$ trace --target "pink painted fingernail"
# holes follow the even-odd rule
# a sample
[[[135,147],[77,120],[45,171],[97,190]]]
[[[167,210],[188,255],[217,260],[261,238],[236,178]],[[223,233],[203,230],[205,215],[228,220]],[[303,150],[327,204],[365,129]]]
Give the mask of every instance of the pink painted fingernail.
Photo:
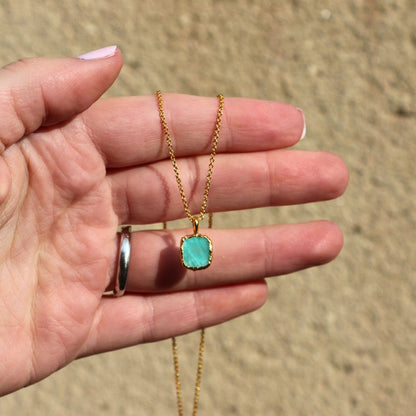
[[[117,49],[117,45],[111,45],[113,46],[109,46],[92,51],[78,56],[78,59],[85,60],[92,60],[106,58],[114,56]]]
[[[306,134],[306,126],[305,115],[303,111],[299,108],[297,108],[300,113],[302,114],[303,122],[303,130],[301,136],[299,140],[303,140],[305,138]]]

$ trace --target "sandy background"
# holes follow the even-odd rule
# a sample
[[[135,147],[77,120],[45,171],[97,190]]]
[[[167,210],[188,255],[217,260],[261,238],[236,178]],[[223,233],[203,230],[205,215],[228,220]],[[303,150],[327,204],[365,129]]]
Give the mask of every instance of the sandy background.
[[[309,134],[298,148],[335,151],[347,161],[351,174],[350,186],[344,197],[332,202],[217,215],[216,227],[231,227],[326,218],[339,222],[345,234],[345,248],[333,264],[270,280],[270,300],[262,310],[208,331],[205,373],[203,377],[200,415],[340,415],[344,416],[411,415],[416,413],[416,264],[415,241],[416,219],[414,170],[416,155],[416,5],[414,0],[292,1],[245,0],[231,1],[156,0],[152,1],[106,0],[58,1],[0,0],[0,66],[24,56],[74,56],[109,44],[118,44],[125,56],[125,66],[110,95],[148,94],[160,87],[163,91],[213,95],[221,91],[227,96],[247,96],[285,101],[305,109]],[[43,382],[0,399],[0,415],[125,415],[176,415],[169,340],[77,361]],[[181,354],[187,410],[190,410],[198,337],[197,333],[181,339]]]

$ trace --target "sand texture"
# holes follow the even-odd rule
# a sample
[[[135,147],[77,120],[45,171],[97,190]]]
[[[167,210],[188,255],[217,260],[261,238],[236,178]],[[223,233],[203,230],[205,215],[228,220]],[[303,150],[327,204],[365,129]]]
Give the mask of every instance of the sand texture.
[[[269,280],[270,298],[261,310],[207,331],[206,365],[202,385],[200,415],[327,416],[409,416],[416,413],[416,208],[415,204],[416,114],[416,5],[414,0],[292,1],[252,0],[196,1],[186,0],[138,1],[2,0],[0,4],[0,66],[25,56],[74,56],[107,45],[118,44],[124,55],[125,66],[108,95],[150,94],[157,90],[204,95],[247,96],[288,102],[304,109],[307,119],[307,138],[296,147],[307,150],[327,150],[341,155],[349,166],[351,176],[348,191],[339,200],[293,207],[282,207],[218,214],[214,225],[221,228],[305,221],[324,218],[338,222],[345,234],[345,246],[339,258],[331,264]],[[161,416],[176,415],[170,344],[169,340],[78,360],[42,382],[0,399],[0,416],[135,415]],[[189,415],[197,355],[198,333],[180,339],[186,409]]]

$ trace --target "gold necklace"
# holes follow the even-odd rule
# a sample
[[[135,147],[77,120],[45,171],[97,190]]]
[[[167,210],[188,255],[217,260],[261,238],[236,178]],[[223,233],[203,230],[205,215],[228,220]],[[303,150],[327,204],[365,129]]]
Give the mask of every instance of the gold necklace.
[[[182,237],[180,247],[180,256],[183,266],[192,270],[200,270],[209,267],[212,261],[212,253],[213,249],[212,242],[207,236],[199,234],[199,224],[204,218],[208,201],[208,196],[212,178],[214,164],[218,143],[224,104],[224,97],[220,94],[217,96],[219,100],[219,104],[213,136],[211,153],[201,209],[199,215],[192,215],[182,185],[171,138],[165,116],[162,98],[162,94],[158,89],[156,96],[158,101],[159,113],[164,136],[166,140],[178,187],[187,217],[191,220],[193,227],[193,234]],[[195,384],[193,410],[192,415],[196,416],[198,410],[200,386],[202,374],[203,357],[205,342],[205,330],[201,329],[197,374]],[[175,375],[176,392],[178,412],[179,416],[183,416],[183,410],[177,342],[175,336],[172,339],[172,347]],[[210,213],[208,229],[212,229],[212,213]],[[163,222],[163,228],[166,229],[166,222]]]
[[[201,328],[200,334],[200,338],[198,358],[197,372],[196,376],[194,392],[193,409],[192,416],[196,416],[198,408],[199,400],[199,396],[202,374],[203,361],[203,357],[205,346],[205,330]],[[178,346],[176,338],[172,336],[172,348],[175,380],[176,394],[178,413],[179,416],[183,416],[183,407],[181,385],[180,376],[179,361]],[[209,223],[208,228],[211,229],[213,222],[213,214],[209,212]],[[166,230],[167,228],[167,223],[163,221],[163,229]]]
[[[217,96],[219,100],[219,104],[213,137],[212,146],[205,188],[200,213],[197,215],[192,215],[184,192],[174,151],[173,146],[165,116],[161,92],[158,90],[156,94],[158,100],[159,112],[163,133],[167,143],[170,157],[173,167],[180,194],[186,214],[193,224],[193,234],[182,237],[180,247],[180,256],[182,264],[187,268],[193,270],[198,270],[207,268],[211,264],[213,247],[212,242],[207,236],[198,233],[199,224],[203,219],[205,214],[208,201],[208,196],[212,178],[214,164],[218,143],[224,104],[224,97],[220,94]]]

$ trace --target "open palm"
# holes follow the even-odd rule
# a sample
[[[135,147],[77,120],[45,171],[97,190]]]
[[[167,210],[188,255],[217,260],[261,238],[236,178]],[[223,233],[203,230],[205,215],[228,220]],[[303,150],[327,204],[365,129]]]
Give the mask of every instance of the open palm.
[[[154,341],[218,323],[255,309],[265,301],[267,293],[263,278],[290,272],[331,260],[341,249],[342,236],[335,224],[324,222],[236,230],[227,236],[226,230],[211,230],[215,256],[211,268],[196,273],[186,270],[180,265],[177,245],[183,232],[173,230],[134,233],[132,237],[132,257],[126,296],[118,299],[103,296],[104,292],[113,287],[118,240],[117,229],[120,224],[168,221],[184,215],[160,126],[155,98],[151,96],[96,100],[106,91],[117,76],[123,62],[118,50],[113,57],[88,61],[73,59],[31,59],[12,64],[0,70],[0,139],[3,149],[0,159],[0,394],[5,394],[45,377],[78,357],[148,341]],[[348,181],[344,163],[334,155],[281,149],[292,145],[301,137],[304,117],[298,109],[278,103],[226,98],[223,124],[208,210],[221,211],[271,205],[292,204],[333,198],[342,193]],[[176,141],[176,153],[180,161],[182,179],[193,211],[199,212],[217,103],[215,98],[167,95],[165,103],[168,121]]]

